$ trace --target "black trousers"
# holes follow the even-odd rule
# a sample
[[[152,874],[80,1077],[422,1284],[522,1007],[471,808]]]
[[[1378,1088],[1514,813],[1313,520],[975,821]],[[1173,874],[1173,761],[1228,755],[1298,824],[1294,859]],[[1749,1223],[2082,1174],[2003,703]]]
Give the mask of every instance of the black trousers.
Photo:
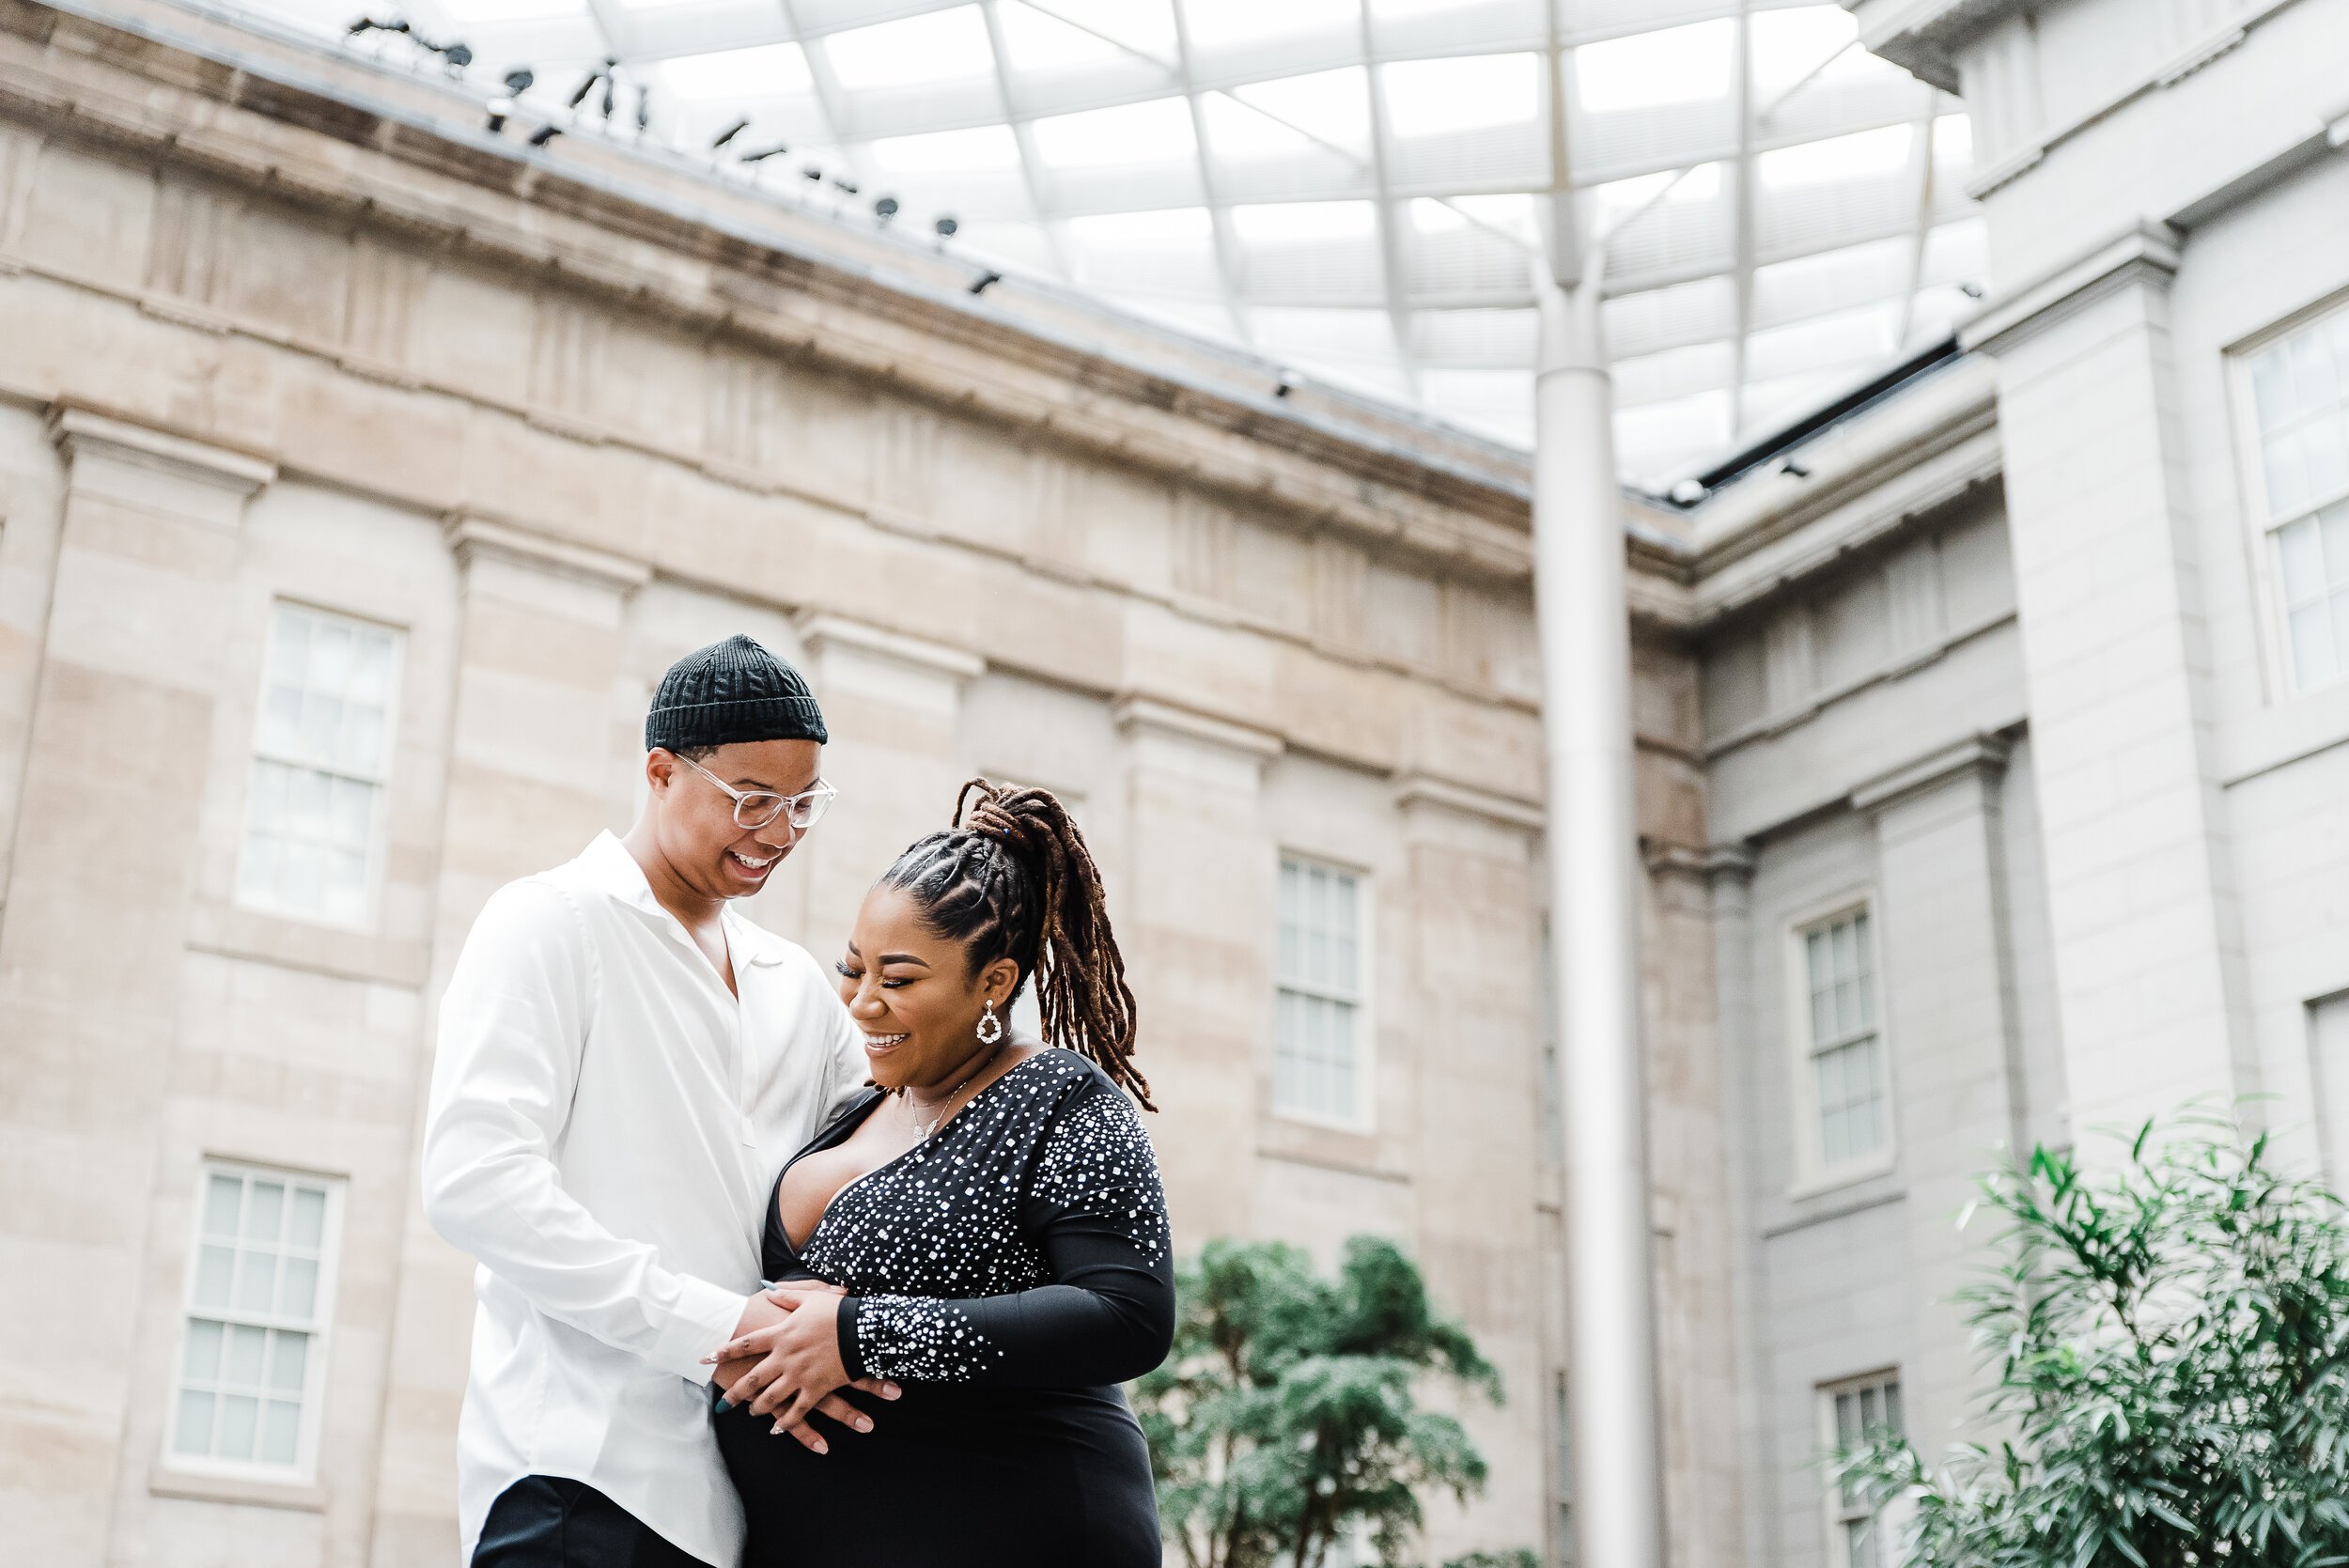
[[[515,1482],[494,1500],[472,1561],[472,1568],[708,1568],[702,1561],[668,1542],[603,1494],[575,1480],[534,1475]]]

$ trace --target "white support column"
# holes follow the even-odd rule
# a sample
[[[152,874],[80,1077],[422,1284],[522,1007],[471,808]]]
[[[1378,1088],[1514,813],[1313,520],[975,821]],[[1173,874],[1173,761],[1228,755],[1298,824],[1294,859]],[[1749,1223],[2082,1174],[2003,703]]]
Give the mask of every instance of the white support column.
[[[1595,256],[1570,294],[1538,263],[1533,283],[1541,313],[1535,396],[1537,444],[1534,478],[1535,582],[1545,698],[1552,922],[1564,1100],[1570,1381],[1578,1561],[1598,1568],[1662,1568],[1662,1499],[1637,943],[1638,917],[1626,562],[1611,435],[1612,394],[1598,321],[1601,268]]]

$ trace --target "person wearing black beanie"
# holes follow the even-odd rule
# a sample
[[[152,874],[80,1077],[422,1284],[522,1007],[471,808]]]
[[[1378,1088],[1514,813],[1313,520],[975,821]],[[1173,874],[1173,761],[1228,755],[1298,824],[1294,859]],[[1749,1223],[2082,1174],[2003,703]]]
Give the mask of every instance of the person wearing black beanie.
[[[426,1216],[443,1237],[478,1260],[479,1315],[459,1436],[459,1521],[474,1568],[681,1568],[739,1560],[743,1514],[711,1436],[708,1356],[728,1341],[781,1319],[787,1309],[760,1294],[762,1189],[751,1172],[772,1171],[863,1090],[864,1040],[817,961],[730,907],[761,890],[834,798],[820,770],[828,729],[801,673],[752,638],[739,634],[685,655],[661,678],[645,722],[645,802],[626,836],[603,832],[572,862],[498,890],[471,930],[443,994],[422,1163]],[[834,1394],[817,1407],[850,1433],[871,1430],[872,1418]],[[894,1386],[870,1377],[854,1386],[890,1399]]]

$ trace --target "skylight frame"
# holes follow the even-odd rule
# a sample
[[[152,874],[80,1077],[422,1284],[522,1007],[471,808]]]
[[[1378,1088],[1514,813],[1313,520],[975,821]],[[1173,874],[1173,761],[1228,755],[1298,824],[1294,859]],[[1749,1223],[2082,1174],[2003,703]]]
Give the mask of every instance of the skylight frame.
[[[1578,248],[1613,228],[1625,241],[1605,287],[1615,301],[1722,278],[1733,301],[1730,442],[1761,433],[1747,394],[1780,395],[1787,382],[1747,351],[1756,333],[1788,330],[1755,317],[1756,272],[1791,258],[1877,241],[1906,247],[1896,354],[1910,352],[1986,286],[1979,246],[1952,238],[1976,218],[1961,189],[1971,161],[1961,103],[1832,42],[1848,25],[1828,0],[1651,0],[1606,7],[1606,26],[1577,25],[1567,0],[1496,0],[1458,8],[1458,28],[1439,10],[1376,0],[1315,0],[1311,26],[1283,21],[1191,34],[1209,5],[1229,22],[1250,21],[1241,0],[688,0],[653,9],[629,0],[582,0],[558,21],[465,22],[453,13],[474,0],[411,0],[418,30],[445,40],[474,34],[484,62],[524,59],[534,32],[573,62],[591,35],[632,83],[651,83],[653,142],[664,157],[727,161],[784,142],[805,144],[739,175],[754,188],[857,223],[880,194],[900,195],[905,228],[921,234],[951,204],[973,266],[1041,277],[1164,320],[1229,322],[1214,333],[1308,376],[1347,368],[1251,343],[1251,318],[1294,307],[1312,270],[1252,268],[1250,208],[1361,203],[1373,222],[1342,240],[1275,244],[1283,253],[1325,246],[1346,275],[1329,308],[1362,310],[1364,279],[1384,303],[1406,399],[1423,413],[1489,432],[1498,400],[1481,394],[1454,408],[1445,392],[1489,369],[1445,357],[1452,335],[1419,328],[1451,311],[1523,311],[1531,303],[1529,247],[1550,227],[1544,203],[1571,202],[1557,226]],[[1206,213],[1214,287],[1190,261],[1159,272],[1183,287],[1160,296],[1087,281],[1088,219],[1188,206]],[[661,62],[742,49],[797,46],[807,70],[739,102],[752,126],[714,157],[706,140],[737,117],[724,95],[672,93]],[[1635,57],[1641,45],[1690,27],[1707,29],[1700,93],[1580,94],[1585,57]],[[1532,81],[1511,114],[1428,118],[1397,99],[1414,83],[1516,56]],[[1814,223],[1807,208],[1755,221],[1773,197],[1760,172],[1832,156],[1825,145],[1857,134],[1889,150],[1869,170],[1828,170],[1826,210],[1865,187],[1862,207]],[[909,39],[951,26],[971,67],[949,79],[830,57],[897,28]],[[1162,99],[1163,157],[1138,136],[1121,156],[1073,157],[1054,125]],[[522,113],[554,116],[572,135],[600,132],[594,112],[575,122],[562,109],[583,67],[572,62],[543,74]],[[1364,114],[1288,91],[1314,78],[1362,91]],[[1659,488],[1712,457],[1693,450],[1631,478]],[[1601,186],[1644,191],[1643,175],[1662,193],[1636,210],[1581,194]],[[1663,427],[1671,411],[1638,399],[1623,404],[1626,427]],[[286,0],[180,0],[282,18]],[[1654,143],[1691,108],[1716,129]],[[1833,373],[1855,385],[1884,368],[1857,359]],[[984,148],[966,169],[930,149]],[[362,51],[395,60],[399,43],[363,39]],[[1698,229],[1653,212],[1713,212]],[[1645,365],[1621,390],[1665,384]],[[1617,349],[1630,356],[1660,352],[1651,336]],[[659,147],[665,123],[697,142]],[[1774,29],[1792,41],[1758,52]],[[530,0],[482,0],[505,12]],[[990,254],[988,236],[1021,254]]]

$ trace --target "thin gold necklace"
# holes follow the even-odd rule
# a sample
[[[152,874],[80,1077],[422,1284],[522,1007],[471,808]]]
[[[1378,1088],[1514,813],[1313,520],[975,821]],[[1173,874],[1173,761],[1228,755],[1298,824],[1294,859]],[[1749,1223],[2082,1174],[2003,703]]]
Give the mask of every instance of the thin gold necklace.
[[[941,1100],[933,1103],[941,1108],[926,1126],[920,1119],[920,1109],[913,1100],[910,1085],[901,1090],[912,1113],[918,1136],[926,1140],[933,1136],[945,1118],[956,1098],[1001,1055],[1003,1047],[999,1043],[981,1062]]]

